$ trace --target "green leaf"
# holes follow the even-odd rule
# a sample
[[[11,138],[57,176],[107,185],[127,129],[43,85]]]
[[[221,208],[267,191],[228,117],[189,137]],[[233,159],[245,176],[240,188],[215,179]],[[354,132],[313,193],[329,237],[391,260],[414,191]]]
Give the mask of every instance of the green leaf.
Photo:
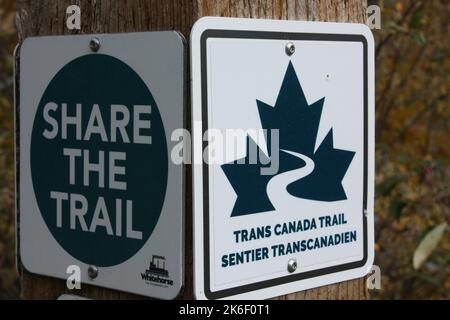
[[[414,276],[434,286],[439,288],[442,285],[439,279],[437,279],[429,275],[424,274],[420,272],[415,272],[411,274],[415,275]]]
[[[381,150],[384,153],[388,153],[390,149],[389,146],[389,144],[385,143],[378,143],[377,146],[377,148]]]
[[[398,220],[400,218],[403,208],[407,205],[407,201],[396,199],[390,203],[389,210],[389,212],[394,218]]]
[[[387,27],[391,32],[398,33],[407,33],[409,29],[396,23],[392,21],[391,21],[387,23]]]
[[[386,179],[377,185],[376,190],[377,194],[381,196],[385,196],[389,194],[398,184],[405,180],[406,176],[405,176],[401,174],[396,174]]]
[[[396,157],[397,161],[403,163],[407,163],[411,162],[411,157],[406,153],[399,153]]]
[[[413,32],[412,35],[413,40],[417,43],[417,44],[422,45],[426,43],[426,39],[422,32]]]
[[[420,29],[422,25],[422,20],[423,12],[421,11],[417,11],[413,16],[410,21],[410,25],[409,23],[411,29]]]
[[[413,260],[413,266],[415,270],[418,270],[431,254],[437,246],[445,231],[447,227],[447,223],[444,222],[436,226],[427,233],[420,243],[416,249],[414,253]]]

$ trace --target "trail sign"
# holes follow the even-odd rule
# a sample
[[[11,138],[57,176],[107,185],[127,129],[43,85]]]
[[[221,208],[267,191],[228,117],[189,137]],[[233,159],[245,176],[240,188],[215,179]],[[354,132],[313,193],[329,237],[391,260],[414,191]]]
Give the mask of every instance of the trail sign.
[[[171,132],[184,126],[185,60],[185,47],[183,37],[175,32],[147,32],[143,33],[42,37],[26,39],[20,48],[20,96],[19,119],[20,134],[18,138],[20,157],[19,201],[20,261],[29,272],[67,279],[66,269],[72,264],[81,267],[81,282],[154,297],[168,299],[176,297],[183,284],[184,239],[183,222],[184,200],[183,167],[170,161]]]
[[[245,19],[203,18],[194,25],[191,35],[193,148],[194,240],[195,293],[198,298],[244,298],[263,299],[364,276],[369,270],[373,261],[374,109],[374,47],[372,34],[366,25]]]

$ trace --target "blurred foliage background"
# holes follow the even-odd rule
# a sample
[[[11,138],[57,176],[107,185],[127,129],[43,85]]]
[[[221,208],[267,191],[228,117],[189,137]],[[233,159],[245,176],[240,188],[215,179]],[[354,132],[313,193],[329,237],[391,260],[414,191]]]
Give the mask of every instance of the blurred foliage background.
[[[448,224],[450,220],[450,193],[449,100],[448,96],[449,86],[450,47],[449,28],[450,4],[448,0],[401,0],[367,1],[381,7],[381,30],[373,30],[376,41],[376,173],[375,231],[376,243],[375,263],[381,267],[381,290],[371,290],[371,297],[377,299],[450,299],[450,238]],[[19,298],[20,287],[15,268],[14,166],[14,150],[13,67],[12,54],[17,41],[14,23],[15,11],[15,0],[0,0],[0,298]]]
[[[0,299],[15,298],[19,297],[19,282],[15,266],[15,221],[14,188],[14,134],[13,89],[13,65],[12,54],[17,42],[16,32],[14,24],[15,12],[15,1],[11,0],[0,0]]]
[[[450,45],[449,31],[450,2],[446,0],[404,1],[375,1],[381,8],[382,23],[381,30],[374,30],[376,44],[376,164],[375,238],[376,242],[375,263],[381,267],[382,277],[382,290],[370,292],[374,298],[411,299],[450,298],[450,237],[448,231],[450,195],[449,99],[448,95],[449,87]]]

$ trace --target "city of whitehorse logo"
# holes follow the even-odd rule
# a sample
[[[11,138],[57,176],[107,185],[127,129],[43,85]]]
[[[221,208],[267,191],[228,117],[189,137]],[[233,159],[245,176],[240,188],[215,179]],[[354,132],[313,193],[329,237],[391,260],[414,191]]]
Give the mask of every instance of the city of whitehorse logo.
[[[273,200],[281,189],[286,190],[291,196],[305,199],[323,201],[336,201],[348,199],[342,185],[342,181],[356,152],[333,148],[333,129],[331,129],[315,151],[315,146],[325,98],[318,100],[309,106],[293,66],[290,61],[275,105],[271,106],[261,101],[256,100],[262,127],[268,131],[266,141],[270,141],[271,130],[277,129],[279,133],[279,169],[276,174],[268,175],[261,174],[261,168],[270,166],[271,158],[270,143],[266,143],[268,152],[267,156],[261,151],[259,146],[247,135],[247,153],[245,159],[239,159],[233,162],[222,165],[222,169],[237,195],[231,216],[239,216],[275,210]],[[250,161],[250,150],[256,150],[255,154],[259,157],[259,161]]]
[[[165,257],[156,255],[153,255],[149,267],[150,268],[146,270],[146,273],[150,273],[161,276],[168,277],[169,275],[168,271],[165,268],[165,261],[166,261]]]
[[[156,283],[163,286],[173,285],[173,280],[170,279],[168,270],[166,268],[166,257],[157,255],[152,255],[152,258],[149,264],[149,268],[145,270],[145,272],[140,274],[143,280],[150,282]]]

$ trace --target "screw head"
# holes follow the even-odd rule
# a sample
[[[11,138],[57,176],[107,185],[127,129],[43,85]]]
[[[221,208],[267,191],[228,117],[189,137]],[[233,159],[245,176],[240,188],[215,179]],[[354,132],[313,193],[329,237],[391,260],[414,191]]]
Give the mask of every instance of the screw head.
[[[295,258],[290,258],[292,259],[289,259],[287,267],[289,273],[294,273],[292,272],[296,271],[297,267],[297,262]]]
[[[294,43],[290,42],[288,42],[285,47],[285,51],[288,56],[292,56],[295,52],[295,47]]]
[[[88,267],[88,274],[89,278],[93,280],[94,279],[98,276],[98,268],[95,266],[92,265]]]
[[[91,51],[96,52],[99,50],[101,45],[100,44],[100,40],[96,37],[95,37],[90,40],[89,46],[91,50]]]

